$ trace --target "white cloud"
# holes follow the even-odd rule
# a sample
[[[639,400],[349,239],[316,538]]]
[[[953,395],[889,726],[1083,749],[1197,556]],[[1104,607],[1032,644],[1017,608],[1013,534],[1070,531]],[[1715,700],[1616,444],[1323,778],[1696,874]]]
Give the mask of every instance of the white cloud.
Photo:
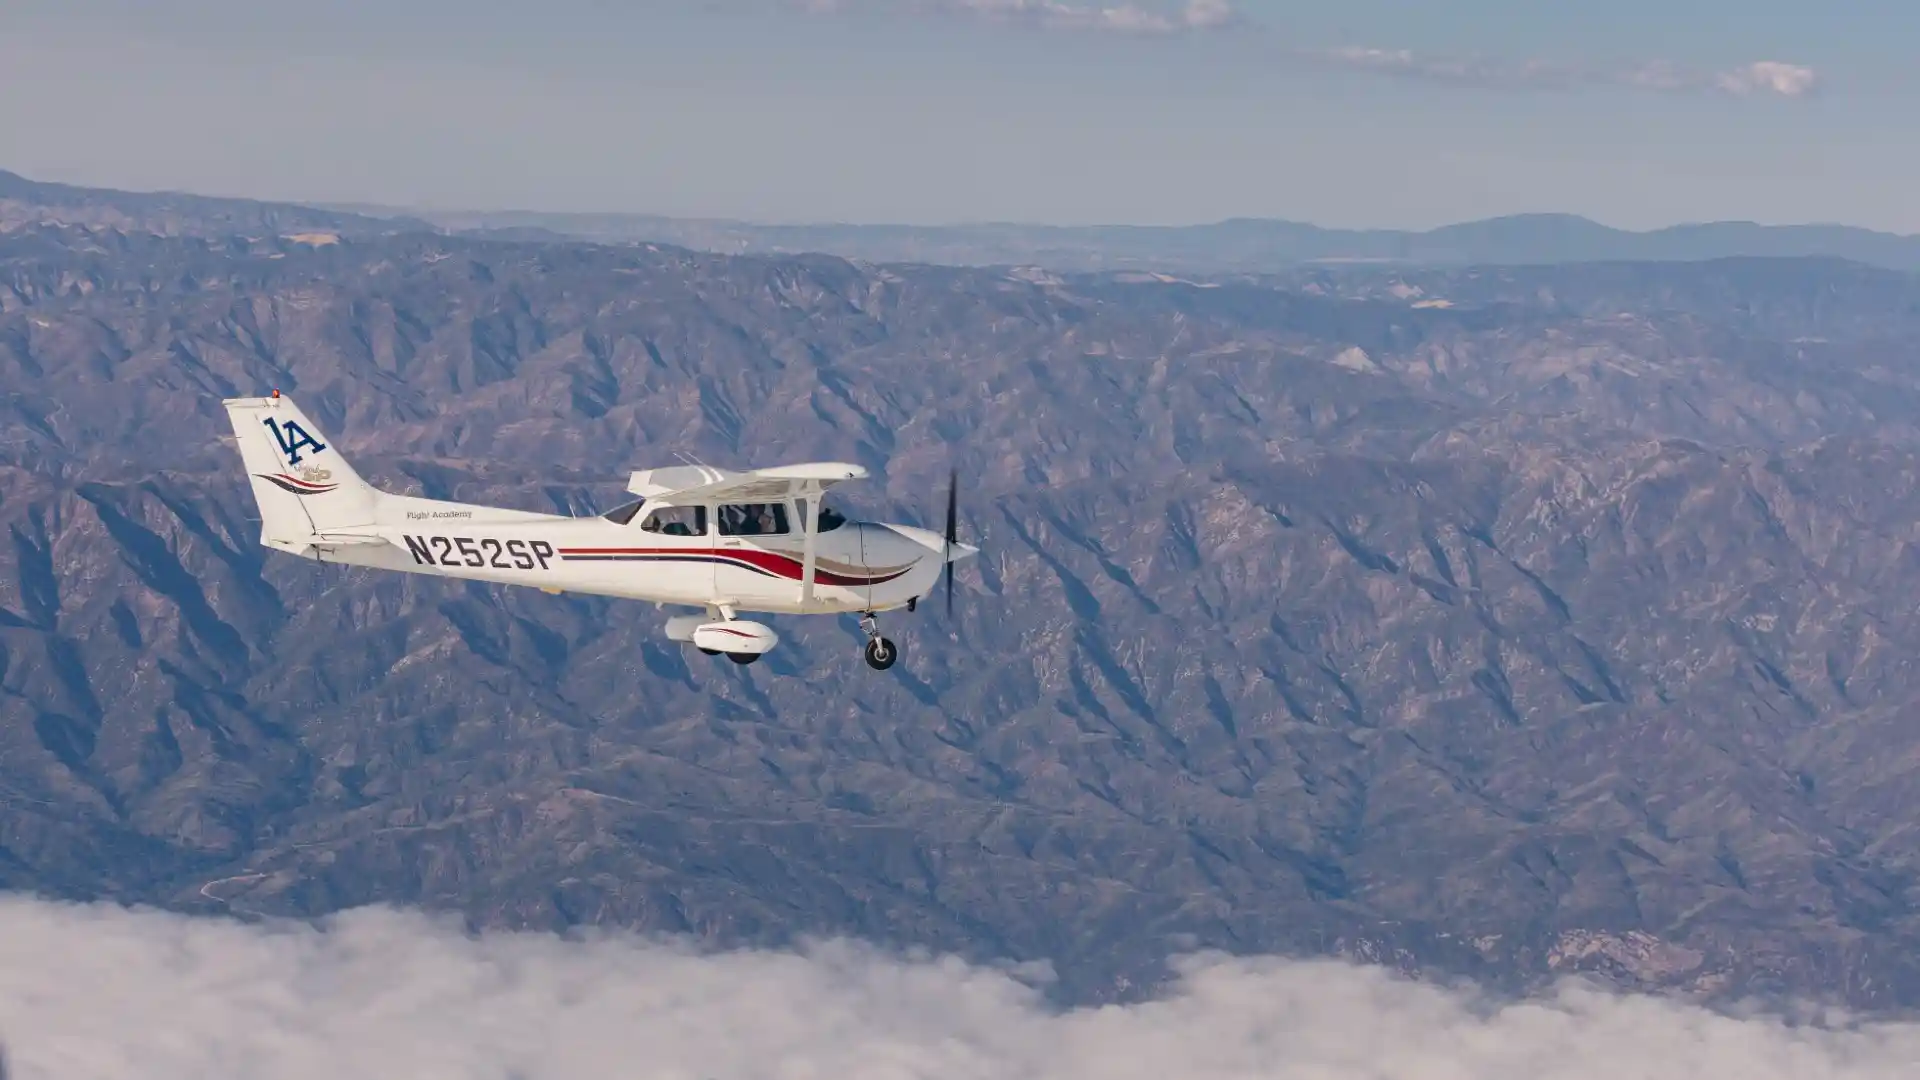
[[[1809,67],[1773,61],[1758,61],[1733,71],[1722,73],[1716,77],[1716,85],[1725,90],[1739,94],[1771,93],[1789,97],[1802,97],[1815,89],[1818,80],[1815,72]]]
[[[1337,962],[1189,959],[1179,984],[1153,1002],[1061,1012],[1009,975],[948,960],[908,960],[842,942],[791,952],[702,953],[684,945],[617,935],[570,941],[539,934],[462,935],[452,924],[384,909],[355,910],[318,929],[15,899],[0,900],[0,1034],[8,1043],[14,1080],[315,1080],[345,1077],[487,1080],[610,1077],[659,1080],[831,1077],[849,1080],[1266,1080],[1523,1080],[1894,1080],[1920,1061],[1920,1024],[1880,1024],[1823,1029],[1756,1015],[1733,1018],[1662,998],[1618,996],[1572,987],[1530,1002],[1502,1003]]]
[[[1509,70],[1496,62],[1475,58],[1438,57],[1403,49],[1387,49],[1367,47],[1343,47],[1329,49],[1303,50],[1298,53],[1302,58],[1332,66],[1438,82],[1468,85],[1493,85],[1505,82],[1541,81],[1542,72],[1530,72],[1526,67]]]
[[[1807,97],[1820,81],[1812,68],[1775,61],[1757,61],[1725,72],[1700,71],[1653,63],[1617,68],[1584,68],[1535,60],[1508,61],[1495,58],[1434,55],[1403,49],[1354,46],[1330,48],[1289,47],[1277,50],[1282,59],[1452,85],[1523,89],[1566,88],[1581,85],[1615,85],[1673,93],[1723,92],[1743,96]],[[1227,0],[1189,0],[1182,6],[1075,2],[1071,0],[788,0],[813,14],[894,13],[964,17],[1051,30],[1100,31],[1141,35],[1174,35],[1236,27],[1246,34],[1263,30]]]
[[[1771,61],[1756,62],[1725,72],[1694,71],[1669,64],[1651,63],[1622,68],[1581,68],[1535,60],[1512,62],[1486,58],[1436,56],[1403,49],[1349,48],[1302,50],[1296,55],[1322,64],[1434,82],[1495,88],[1529,89],[1566,88],[1581,85],[1611,84],[1669,93],[1717,91],[1746,96],[1769,95],[1803,98],[1817,88],[1819,80],[1812,68]]]
[[[1050,29],[1102,31],[1138,35],[1169,35],[1224,28],[1240,20],[1230,0],[1189,0],[1182,6],[1082,3],[1065,0],[791,0],[803,10],[818,14],[864,12],[875,13],[892,12],[965,17]]]

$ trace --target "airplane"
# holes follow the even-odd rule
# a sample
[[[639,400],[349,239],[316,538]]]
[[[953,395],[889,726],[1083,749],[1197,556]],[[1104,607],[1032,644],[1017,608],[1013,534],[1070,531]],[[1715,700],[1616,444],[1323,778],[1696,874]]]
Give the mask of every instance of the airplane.
[[[829,487],[869,476],[861,465],[824,461],[738,472],[696,464],[633,471],[627,491],[637,497],[594,517],[574,517],[412,497],[380,491],[362,480],[328,438],[298,406],[276,388],[270,396],[223,400],[261,517],[261,545],[317,561],[646,601],[702,611],[668,618],[665,637],[746,666],[776,647],[780,637],[762,622],[740,618],[741,613],[815,615],[860,613],[868,666],[884,671],[896,663],[901,651],[879,632],[877,613],[916,606],[944,576],[947,610],[952,608],[953,566],[980,550],[956,540],[956,477],[949,477],[944,535],[908,525],[848,520],[824,500]]]

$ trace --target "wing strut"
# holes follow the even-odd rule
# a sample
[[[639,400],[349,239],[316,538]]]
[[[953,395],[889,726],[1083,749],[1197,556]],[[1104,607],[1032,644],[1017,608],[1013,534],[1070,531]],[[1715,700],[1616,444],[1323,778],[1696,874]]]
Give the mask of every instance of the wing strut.
[[[822,500],[823,486],[814,481],[804,486],[806,502],[806,520],[804,524],[803,553],[803,571],[800,598],[803,609],[813,601],[816,564],[816,545],[820,505]]]

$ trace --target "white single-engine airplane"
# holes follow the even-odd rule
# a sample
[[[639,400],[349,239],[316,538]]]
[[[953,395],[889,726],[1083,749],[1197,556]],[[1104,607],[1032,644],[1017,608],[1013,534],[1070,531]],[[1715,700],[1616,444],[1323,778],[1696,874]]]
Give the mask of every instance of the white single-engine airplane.
[[[704,614],[674,616],[666,622],[666,636],[743,664],[751,664],[779,642],[771,627],[737,617],[740,612],[799,614],[861,613],[867,664],[882,671],[897,662],[898,649],[879,633],[876,612],[917,605],[944,573],[948,609],[952,609],[952,565],[978,551],[955,540],[955,490],[950,476],[945,536],[906,525],[848,521],[822,501],[827,487],[868,474],[859,464],[813,463],[741,472],[691,465],[632,472],[628,490],[639,497],[599,516],[580,518],[394,495],[367,485],[294,402],[275,389],[273,396],[224,400],[262,518],[262,545],[319,561],[634,599],[704,609]]]

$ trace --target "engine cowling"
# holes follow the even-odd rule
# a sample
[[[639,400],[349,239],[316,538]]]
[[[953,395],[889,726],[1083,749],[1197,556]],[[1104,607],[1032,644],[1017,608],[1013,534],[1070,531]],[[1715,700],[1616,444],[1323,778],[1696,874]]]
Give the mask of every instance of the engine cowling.
[[[776,647],[779,641],[778,635],[767,625],[747,620],[705,621],[693,629],[690,639],[695,646],[708,651],[732,654],[761,655]]]

